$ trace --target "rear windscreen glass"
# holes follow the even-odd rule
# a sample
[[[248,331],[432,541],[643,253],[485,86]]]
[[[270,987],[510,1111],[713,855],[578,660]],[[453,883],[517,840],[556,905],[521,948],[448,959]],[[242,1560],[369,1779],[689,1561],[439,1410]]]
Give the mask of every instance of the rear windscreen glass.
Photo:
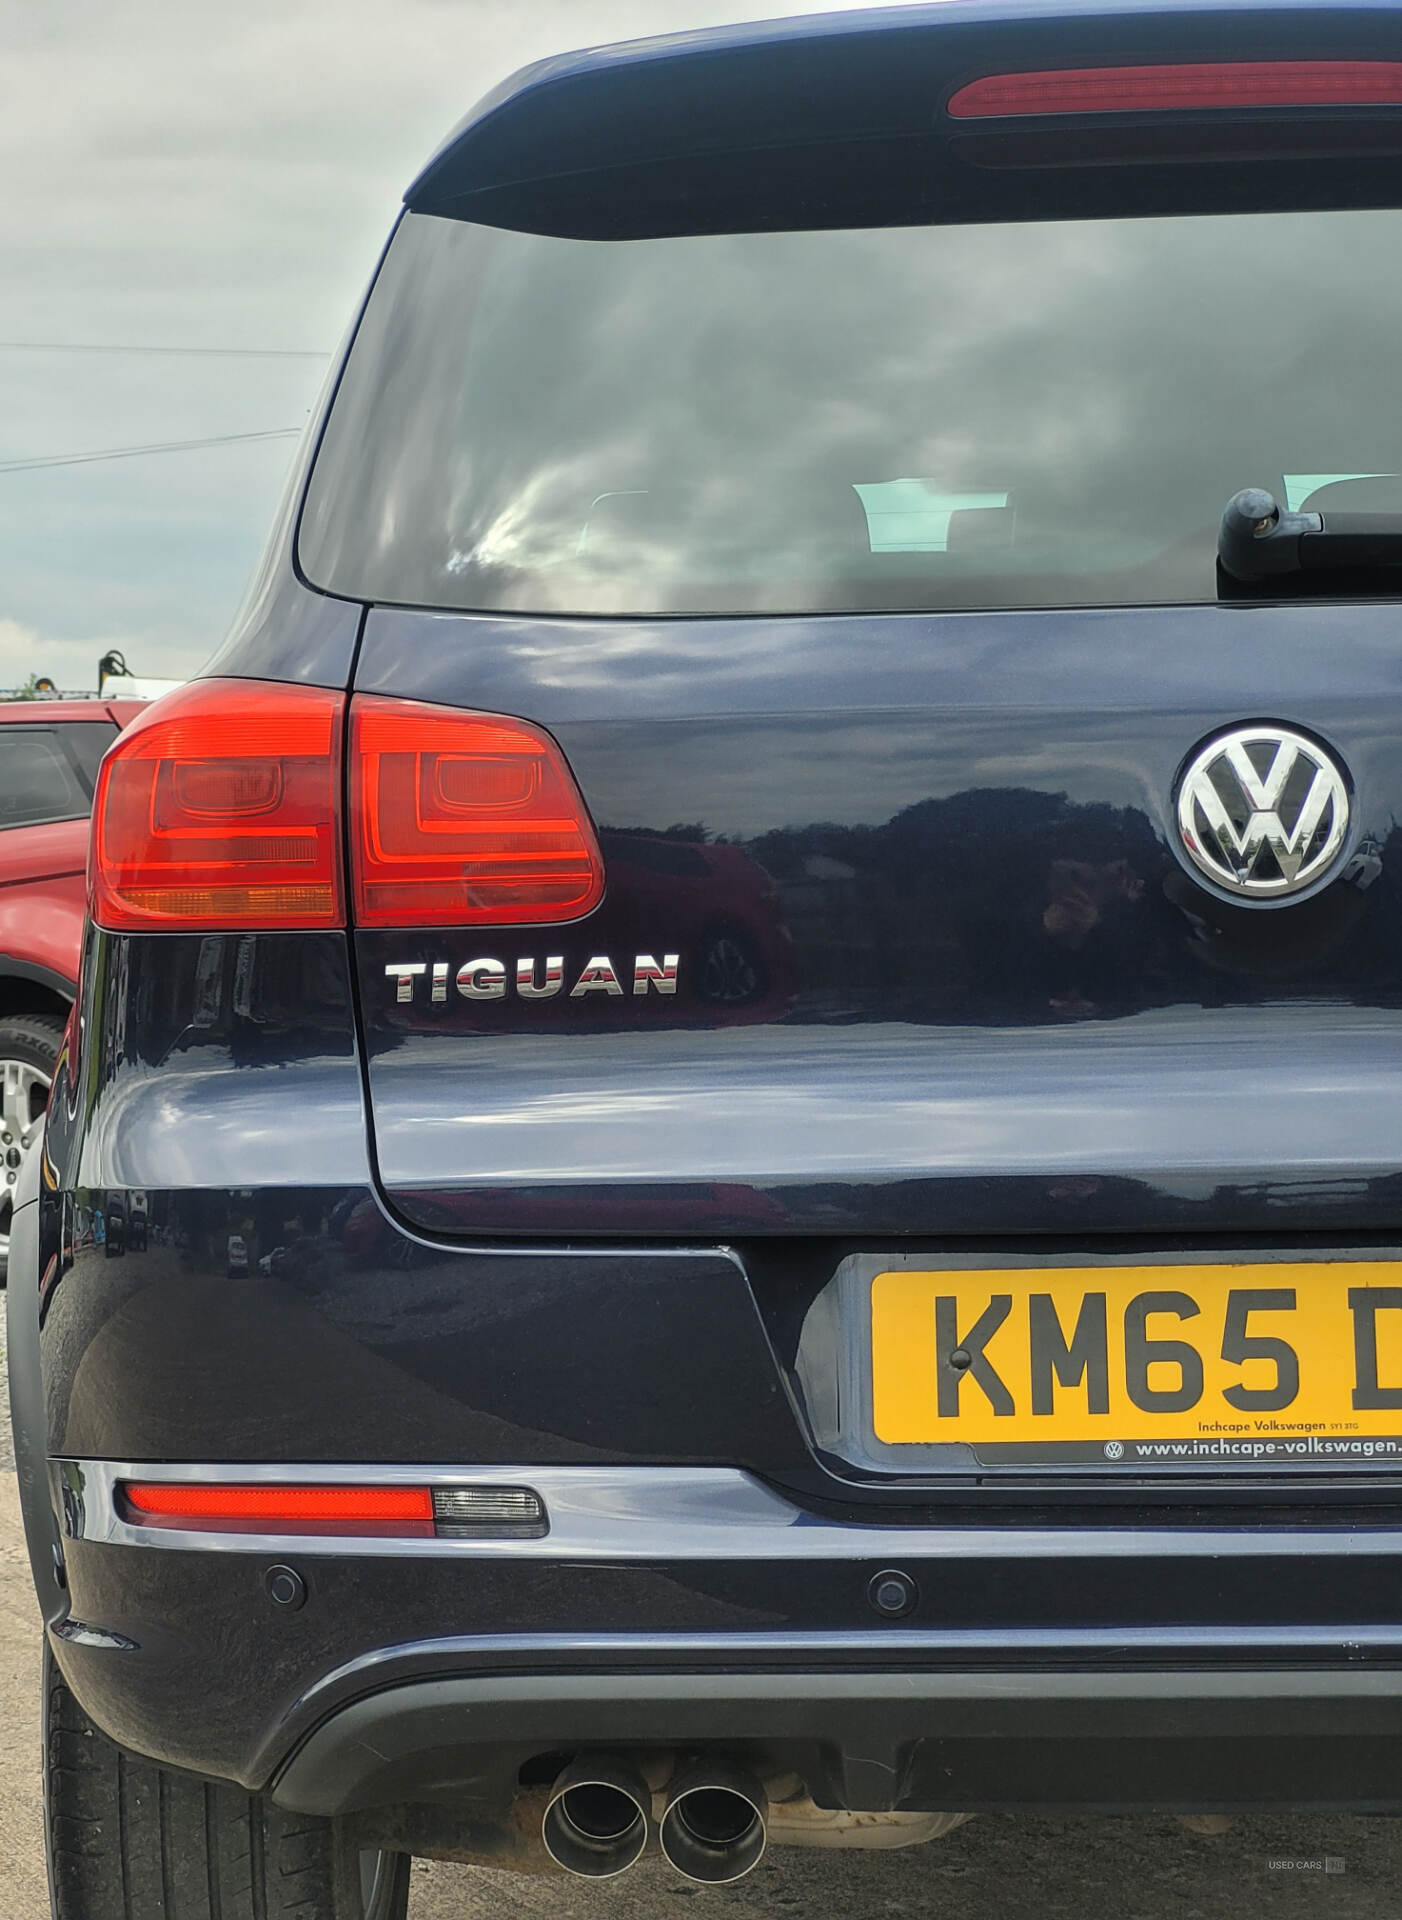
[[[425,215],[403,220],[369,304],[316,463],[300,533],[300,562],[313,583],[356,599],[440,608],[615,614],[1159,603],[1215,599],[1215,533],[1226,500],[1243,486],[1266,486],[1286,505],[1402,510],[1402,445],[1392,367],[1402,329],[1402,213],[1386,210],[584,241],[483,228]]]

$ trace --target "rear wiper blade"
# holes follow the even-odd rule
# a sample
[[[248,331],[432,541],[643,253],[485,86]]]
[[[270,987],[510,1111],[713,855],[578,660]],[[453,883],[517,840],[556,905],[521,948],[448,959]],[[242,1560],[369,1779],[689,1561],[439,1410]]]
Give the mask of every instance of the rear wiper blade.
[[[1218,556],[1222,572],[1235,582],[1256,583],[1290,575],[1345,572],[1368,576],[1382,569],[1402,569],[1402,515],[1381,513],[1294,512],[1282,509],[1268,490],[1252,488],[1238,492],[1226,506],[1219,533]]]

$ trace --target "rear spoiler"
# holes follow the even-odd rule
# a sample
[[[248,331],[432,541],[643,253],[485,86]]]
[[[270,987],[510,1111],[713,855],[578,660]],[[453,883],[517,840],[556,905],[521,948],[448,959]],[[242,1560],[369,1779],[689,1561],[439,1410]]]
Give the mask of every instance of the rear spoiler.
[[[1077,8],[939,0],[935,3],[680,34],[566,55],[527,67],[486,97],[439,149],[404,197],[410,211],[564,236],[623,239],[672,234],[1402,204],[1402,5],[1090,5]],[[1035,83],[1158,69],[1203,76],[1203,86],[1080,88]],[[1263,85],[1248,74],[1314,68],[1318,85]],[[1231,66],[1249,75],[1242,87],[1213,84]]]

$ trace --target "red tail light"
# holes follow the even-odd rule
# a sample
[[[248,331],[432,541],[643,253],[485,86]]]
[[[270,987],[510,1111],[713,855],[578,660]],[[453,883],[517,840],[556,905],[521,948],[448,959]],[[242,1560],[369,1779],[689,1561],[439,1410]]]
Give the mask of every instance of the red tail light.
[[[351,737],[352,877],[355,920],[365,926],[541,924],[573,920],[590,911],[603,895],[603,864],[589,817],[564,757],[548,735],[522,721],[372,695],[353,700]]]
[[[343,695],[332,690],[260,682],[207,680],[193,683],[162,699],[121,735],[102,763],[94,807],[90,873],[93,919],[111,931],[338,927],[346,924],[338,825]],[[388,698],[360,696],[352,704],[351,748],[352,856],[356,919],[366,926],[541,924],[575,920],[603,896],[603,865],[588,813],[562,754],[548,735],[522,721]]]
[[[428,1488],[355,1486],[211,1485],[156,1483],[126,1483],[121,1490],[127,1506],[146,1524],[234,1530],[254,1526],[273,1532],[282,1526],[349,1533],[364,1528],[420,1536],[434,1533],[434,1500]]]
[[[344,925],[337,801],[343,694],[319,688],[243,681],[198,680],[164,697],[120,736],[101,764],[94,807],[89,876],[94,921],[111,930],[338,927]]]
[[[946,111],[954,118],[1218,109],[1402,105],[1402,63],[1373,61],[1262,61],[1056,70],[988,76],[966,85],[951,97]]]

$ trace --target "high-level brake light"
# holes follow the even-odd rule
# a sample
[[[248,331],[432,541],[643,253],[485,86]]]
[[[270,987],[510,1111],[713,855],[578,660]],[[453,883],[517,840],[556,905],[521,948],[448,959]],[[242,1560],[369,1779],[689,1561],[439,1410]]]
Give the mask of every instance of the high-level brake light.
[[[258,927],[313,928],[345,925],[338,826],[339,748],[344,695],[316,687],[212,679],[195,681],[165,696],[121,734],[101,764],[95,796],[89,878],[94,920],[111,930],[193,930]]]
[[[603,866],[592,824],[564,757],[549,735],[519,720],[376,696],[357,696],[352,704],[351,748],[352,888],[356,924],[396,927],[548,924],[576,919],[591,910],[603,895]]]
[[[956,120],[994,117],[1258,108],[1315,108],[1402,105],[1402,62],[1344,60],[1231,62],[1051,70],[987,76],[965,85],[949,99],[947,113]]]

